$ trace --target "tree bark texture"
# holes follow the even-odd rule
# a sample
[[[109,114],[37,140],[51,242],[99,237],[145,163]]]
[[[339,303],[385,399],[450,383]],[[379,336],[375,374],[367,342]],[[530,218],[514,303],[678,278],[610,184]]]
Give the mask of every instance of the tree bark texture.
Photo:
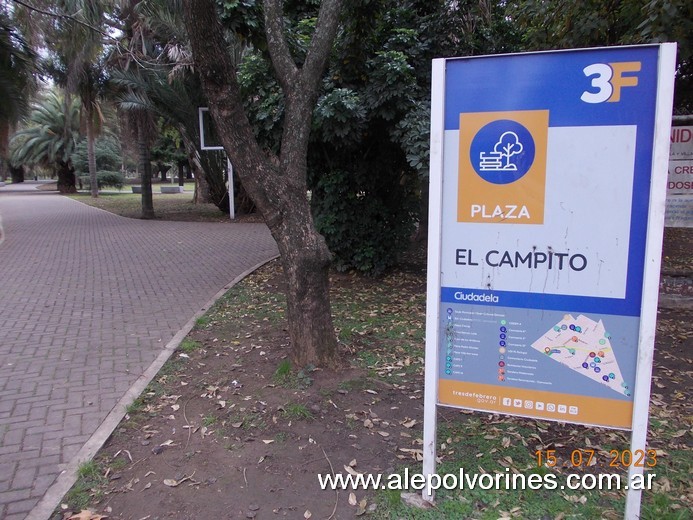
[[[6,181],[9,173],[9,163],[8,159],[9,147],[9,134],[10,132],[9,123],[0,120],[0,181]]]
[[[194,175],[195,183],[195,190],[193,198],[193,203],[197,204],[210,203],[211,201],[209,186],[206,180],[206,174],[202,166],[199,153],[196,147],[184,127],[182,125],[178,127],[188,159],[190,170]]]
[[[57,164],[57,183],[58,191],[63,194],[75,193],[77,192],[76,185],[76,178],[74,172],[74,168],[69,160],[67,162],[60,160]]]
[[[86,114],[86,132],[88,165],[90,181],[91,198],[97,198],[99,190],[98,185],[95,152],[94,147],[95,137],[93,117],[93,106],[88,103],[84,105]]]
[[[142,208],[141,219],[151,219],[155,218],[153,203],[152,188],[152,172],[150,156],[148,133],[145,122],[139,119],[138,124],[138,144],[139,168],[141,173],[142,199]]]
[[[186,25],[191,42],[196,70],[200,76],[213,118],[224,146],[244,187],[264,217],[281,253],[281,260],[287,279],[287,310],[294,365],[335,366],[337,353],[329,296],[329,270],[331,255],[324,239],[315,228],[307,197],[306,175],[308,142],[313,109],[318,95],[318,88],[337,29],[341,0],[323,0],[312,41],[302,68],[298,68],[290,54],[284,35],[280,0],[264,0],[265,29],[272,62],[286,100],[285,118],[280,155],[276,156],[260,147],[245,113],[234,66],[218,19],[214,0],[186,0],[184,4]]]

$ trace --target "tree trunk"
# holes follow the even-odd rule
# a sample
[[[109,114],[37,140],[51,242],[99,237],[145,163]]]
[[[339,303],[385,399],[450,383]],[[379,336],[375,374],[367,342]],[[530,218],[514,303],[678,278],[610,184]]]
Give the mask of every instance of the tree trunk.
[[[182,161],[178,161],[177,165],[178,169],[178,184],[180,187],[184,186],[185,174],[184,169],[185,171],[185,163]]]
[[[0,181],[6,181],[8,176],[9,168],[8,152],[9,150],[9,131],[10,133],[9,123],[0,120]]]
[[[311,364],[316,366],[333,367],[336,363],[336,343],[329,296],[329,269],[331,262],[331,254],[323,237],[315,230],[307,199],[304,195],[301,200],[290,196],[285,204],[293,207],[280,226],[274,226],[271,230],[277,241],[281,256],[281,260],[287,283],[287,316],[292,348],[292,360],[295,366],[304,367]]]
[[[259,146],[244,110],[233,61],[229,55],[214,0],[186,0],[184,4],[186,26],[192,46],[195,66],[201,79],[214,121],[225,149],[248,193],[262,213],[273,236],[278,244],[287,281],[287,309],[293,361],[298,366],[312,365],[332,367],[336,365],[337,357],[336,343],[330,308],[328,270],[331,258],[323,237],[316,231],[308,202],[306,185],[307,153],[311,119],[322,75],[337,29],[341,0],[323,0],[312,40],[302,68],[298,69],[290,54],[282,31],[283,25],[279,0],[265,0],[263,4],[268,45],[276,74],[284,92],[286,107],[280,157],[276,157]]]
[[[182,137],[183,144],[186,152],[191,173],[194,174],[195,188],[193,199],[193,203],[198,204],[211,202],[210,190],[206,178],[206,174],[203,168],[200,160],[199,153],[197,149],[183,127],[179,127],[179,131]]]
[[[95,137],[94,132],[93,117],[94,117],[92,104],[89,103],[85,104],[86,118],[86,132],[88,165],[90,181],[91,198],[97,198],[99,192],[97,176],[96,163],[94,145]]]
[[[141,200],[142,208],[141,219],[155,219],[152,191],[152,171],[150,157],[149,142],[144,122],[140,121],[138,124],[138,145],[139,167],[141,174],[142,197]]]
[[[166,164],[159,161],[157,163],[157,167],[158,171],[160,174],[161,182],[163,183],[165,182],[169,182],[166,176],[171,167]]]
[[[418,227],[414,235],[413,240],[415,242],[423,242],[427,241],[428,235],[428,227],[429,219],[428,221],[429,201],[429,178],[421,176],[419,178],[420,188],[419,211],[419,218]]]
[[[74,168],[70,162],[58,161],[57,175],[58,179],[57,183],[58,191],[62,194],[71,194],[77,192],[76,185],[76,178],[74,172]]]

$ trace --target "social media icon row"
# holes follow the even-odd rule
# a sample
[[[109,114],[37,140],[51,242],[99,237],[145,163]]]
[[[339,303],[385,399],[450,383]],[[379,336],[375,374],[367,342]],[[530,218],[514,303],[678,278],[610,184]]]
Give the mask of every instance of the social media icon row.
[[[569,406],[562,404],[546,403],[539,401],[516,399],[512,399],[508,397],[504,397],[502,400],[502,405],[509,407],[529,409],[535,409],[539,411],[557,412],[563,414],[577,415],[579,412],[578,406]]]

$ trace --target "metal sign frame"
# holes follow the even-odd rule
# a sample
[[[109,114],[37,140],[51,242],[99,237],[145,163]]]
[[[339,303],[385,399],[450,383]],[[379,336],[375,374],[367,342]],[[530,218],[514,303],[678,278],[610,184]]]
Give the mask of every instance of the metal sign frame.
[[[206,141],[204,125],[204,113],[209,111],[209,107],[198,107],[198,118],[200,141],[200,149],[204,151],[225,151],[224,146],[210,146],[206,145]],[[230,219],[235,220],[235,196],[233,182],[233,166],[227,154],[228,186],[228,192],[230,208]]]
[[[649,199],[649,210],[642,277],[642,294],[640,304],[637,360],[633,398],[631,451],[644,450],[646,445],[651,376],[653,355],[666,193],[666,183],[676,55],[676,43],[651,46],[633,46],[628,48],[657,47],[656,92]],[[444,168],[446,74],[448,59],[435,59],[432,64],[430,160],[429,225],[426,331],[426,355],[425,372],[423,472],[428,478],[436,472],[437,407],[446,405],[439,403],[439,389],[441,334],[441,284],[443,272],[442,260],[443,204],[445,173]],[[628,489],[625,518],[629,520],[639,518],[641,490]],[[547,54],[575,53],[581,50],[571,50],[546,53],[528,53],[516,56]],[[422,492],[425,500],[432,501],[435,495],[428,487]],[[629,477],[643,473],[643,468],[630,467]],[[586,49],[585,51],[620,49],[624,47],[605,49]]]

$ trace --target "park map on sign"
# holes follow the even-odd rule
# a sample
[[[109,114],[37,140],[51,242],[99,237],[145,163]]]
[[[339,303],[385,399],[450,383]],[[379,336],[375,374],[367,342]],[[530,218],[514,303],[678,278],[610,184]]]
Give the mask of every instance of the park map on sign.
[[[597,322],[583,315],[574,318],[571,314],[566,314],[563,319],[532,344],[534,349],[548,356],[553,360],[566,366],[576,372],[606,386],[620,394],[630,397],[632,390],[624,380],[611,344],[611,336],[606,330],[601,319]]]

